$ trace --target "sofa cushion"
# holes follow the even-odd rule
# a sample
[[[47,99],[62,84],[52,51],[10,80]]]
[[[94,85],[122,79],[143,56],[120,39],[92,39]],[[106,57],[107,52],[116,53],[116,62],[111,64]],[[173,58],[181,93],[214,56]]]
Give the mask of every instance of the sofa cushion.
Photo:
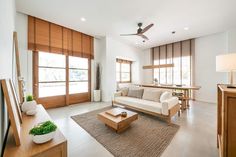
[[[122,97],[123,96],[127,96],[128,94],[129,88],[125,87],[120,89]]]
[[[166,100],[171,98],[172,97],[172,93],[168,91],[166,91],[162,93],[160,97],[160,102],[164,102]]]
[[[144,91],[142,99],[153,101],[158,102],[160,102],[160,97],[162,93],[162,91],[158,89],[150,89],[146,88],[145,90],[144,88]]]
[[[115,101],[122,104],[130,106],[141,109],[161,114],[162,112],[162,104],[154,101],[152,101],[141,99],[130,97],[125,97],[119,96],[121,97],[115,97]]]
[[[129,89],[128,91],[128,95],[126,96],[131,97],[142,99],[140,98],[142,98],[144,89]]]

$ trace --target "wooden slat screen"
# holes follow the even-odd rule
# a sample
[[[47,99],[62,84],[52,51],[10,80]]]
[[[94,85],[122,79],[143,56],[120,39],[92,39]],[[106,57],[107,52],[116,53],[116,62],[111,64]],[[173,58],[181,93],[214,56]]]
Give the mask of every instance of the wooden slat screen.
[[[182,41],[160,46],[154,47],[152,48],[151,55],[153,57],[153,61],[152,61],[154,65],[165,64],[174,64],[174,65],[173,69],[172,67],[164,69],[154,69],[153,71],[154,77],[158,79],[160,83],[167,84],[191,84],[193,79],[192,77],[193,71],[193,64],[192,66],[193,55],[192,48],[194,43],[194,39],[190,39],[188,40]],[[187,79],[190,78],[190,80]]]
[[[94,58],[93,43],[93,37],[71,29],[52,23],[35,17],[29,16],[28,17],[28,49],[34,51],[42,51],[54,53],[60,53],[73,56],[82,57],[93,59]]]

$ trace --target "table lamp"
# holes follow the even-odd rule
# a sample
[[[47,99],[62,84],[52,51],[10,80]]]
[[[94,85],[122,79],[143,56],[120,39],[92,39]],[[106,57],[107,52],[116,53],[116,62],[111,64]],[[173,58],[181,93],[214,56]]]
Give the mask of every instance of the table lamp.
[[[234,78],[233,73],[234,72],[236,71],[236,53],[227,53],[229,54],[220,55],[216,56],[216,71],[219,72],[229,72],[230,74],[229,81],[229,85],[226,87],[231,88],[236,88],[236,86],[234,86],[233,82]]]

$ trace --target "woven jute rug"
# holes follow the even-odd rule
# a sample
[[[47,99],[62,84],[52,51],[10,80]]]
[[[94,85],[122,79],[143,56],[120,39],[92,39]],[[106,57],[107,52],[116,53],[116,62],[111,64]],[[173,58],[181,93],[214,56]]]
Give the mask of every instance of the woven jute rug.
[[[79,115],[72,116],[72,119],[88,132],[92,136],[100,143],[110,152],[116,157],[159,157],[169,144],[179,128],[179,126],[174,124],[168,126],[166,123],[155,117],[144,114],[138,112],[139,115],[138,120],[134,121],[128,129],[122,133],[118,134],[109,128],[105,126],[102,122],[97,119],[97,114],[101,112],[112,108],[113,107],[108,107],[102,109]]]

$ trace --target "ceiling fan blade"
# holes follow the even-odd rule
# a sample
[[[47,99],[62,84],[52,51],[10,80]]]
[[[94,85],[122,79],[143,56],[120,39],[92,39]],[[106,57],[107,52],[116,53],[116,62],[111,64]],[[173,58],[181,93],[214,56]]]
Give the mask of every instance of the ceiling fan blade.
[[[135,35],[139,35],[135,33],[136,34],[120,34],[120,36],[128,36]]]
[[[142,34],[149,30],[152,26],[153,27],[154,24],[151,24],[149,25],[144,28],[143,29],[141,32]]]
[[[142,34],[139,34],[139,36],[146,40],[149,40],[148,37]]]

